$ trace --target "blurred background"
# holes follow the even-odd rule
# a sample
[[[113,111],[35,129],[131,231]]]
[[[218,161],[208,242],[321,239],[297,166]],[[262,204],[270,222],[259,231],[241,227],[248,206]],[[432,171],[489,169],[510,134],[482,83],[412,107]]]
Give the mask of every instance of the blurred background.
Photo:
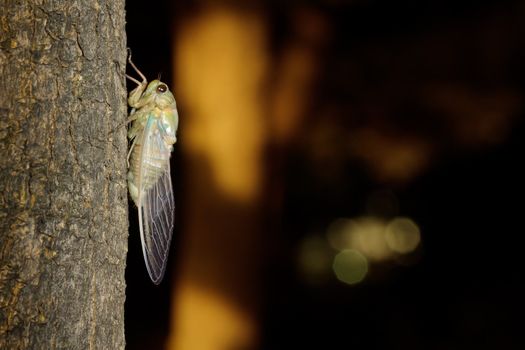
[[[525,71],[525,1],[404,1],[357,0],[263,1],[129,1],[127,5],[127,33],[135,64],[152,80],[158,76],[170,85],[177,99],[181,123],[171,167],[177,205],[175,236],[165,279],[159,287],[151,283],[144,267],[136,218],[132,210],[127,274],[126,335],[129,349],[223,350],[268,349],[525,349],[522,326],[524,312],[523,233],[524,172],[519,165],[523,158]]]

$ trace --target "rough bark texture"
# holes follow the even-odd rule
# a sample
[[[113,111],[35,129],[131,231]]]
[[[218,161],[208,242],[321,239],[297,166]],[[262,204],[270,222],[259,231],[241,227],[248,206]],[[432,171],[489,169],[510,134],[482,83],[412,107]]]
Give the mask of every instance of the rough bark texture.
[[[67,1],[21,0],[0,0],[0,349],[124,349],[124,311],[125,289],[124,273],[127,248],[126,140],[125,128],[116,128],[125,118],[126,112],[124,71],[125,59],[124,0],[71,0]]]

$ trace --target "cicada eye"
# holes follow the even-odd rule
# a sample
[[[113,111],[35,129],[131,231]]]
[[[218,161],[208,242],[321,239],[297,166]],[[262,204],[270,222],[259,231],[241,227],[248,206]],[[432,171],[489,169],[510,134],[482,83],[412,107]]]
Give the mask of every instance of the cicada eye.
[[[167,85],[163,84],[159,84],[161,85],[158,85],[156,90],[158,91],[156,92],[162,93],[166,92],[168,88],[167,89]]]

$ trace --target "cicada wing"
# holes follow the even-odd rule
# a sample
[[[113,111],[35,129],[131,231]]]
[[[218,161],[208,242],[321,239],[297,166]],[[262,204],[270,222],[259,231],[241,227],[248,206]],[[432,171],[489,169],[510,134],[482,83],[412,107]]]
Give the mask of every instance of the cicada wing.
[[[138,202],[140,232],[144,258],[147,270],[153,283],[160,284],[165,272],[175,219],[175,205],[170,170],[169,160],[171,152],[171,146],[165,144],[155,119],[150,117],[144,131],[140,174],[138,186],[139,190]]]

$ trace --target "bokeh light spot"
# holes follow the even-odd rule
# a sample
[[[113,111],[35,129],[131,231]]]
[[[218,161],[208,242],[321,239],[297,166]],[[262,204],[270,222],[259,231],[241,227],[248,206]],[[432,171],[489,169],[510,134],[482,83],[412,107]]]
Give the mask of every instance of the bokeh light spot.
[[[368,262],[365,256],[358,251],[352,249],[348,249],[342,251],[335,256],[333,263],[333,270],[337,278],[344,283],[352,285],[361,282],[365,277],[368,271]]]
[[[355,249],[359,251],[372,261],[378,262],[387,260],[391,258],[393,253],[385,241],[385,232],[386,222],[381,218],[370,216],[366,216],[352,219],[337,219],[330,225],[327,231],[327,237],[328,241],[333,248],[341,251],[347,249]]]
[[[409,253],[416,249],[420,242],[420,230],[417,224],[412,219],[399,217],[394,219],[387,225],[385,238],[389,248],[396,252],[403,254]]]
[[[376,217],[363,217],[354,221],[354,225],[352,227],[352,247],[360,251],[369,259],[378,262],[387,260],[392,257],[392,252],[387,245],[385,241],[385,221]]]

